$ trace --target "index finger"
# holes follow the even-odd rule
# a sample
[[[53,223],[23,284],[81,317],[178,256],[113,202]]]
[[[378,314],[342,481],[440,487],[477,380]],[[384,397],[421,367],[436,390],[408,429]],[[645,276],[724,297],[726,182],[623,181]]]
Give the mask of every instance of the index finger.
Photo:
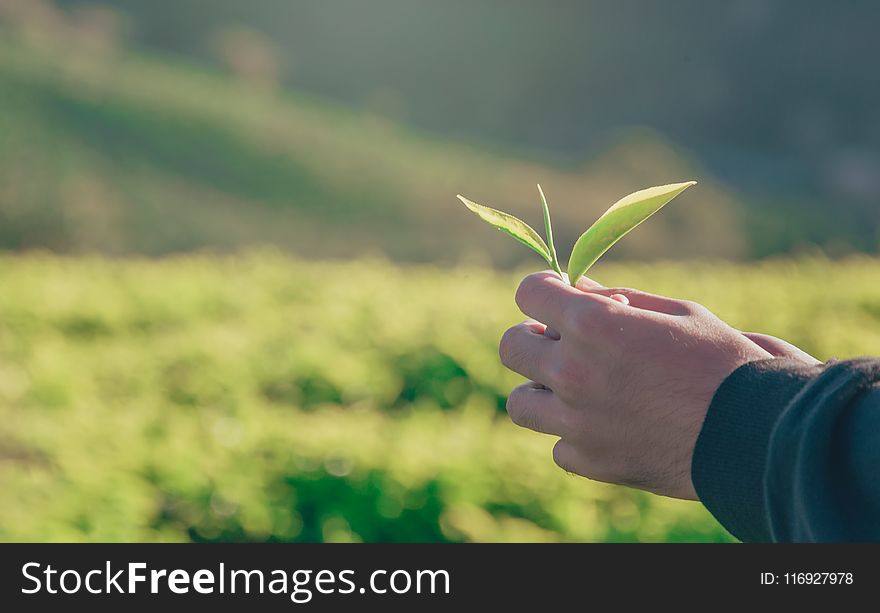
[[[540,322],[560,330],[566,327],[567,319],[566,313],[573,309],[579,300],[583,299],[584,293],[568,284],[550,271],[529,274],[522,280],[516,292],[515,299],[518,306],[523,313]]]

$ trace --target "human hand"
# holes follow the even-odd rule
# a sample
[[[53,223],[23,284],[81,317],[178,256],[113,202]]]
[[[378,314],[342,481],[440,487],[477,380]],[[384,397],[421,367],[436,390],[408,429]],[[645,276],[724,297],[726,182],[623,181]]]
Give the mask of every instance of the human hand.
[[[533,318],[509,329],[501,340],[499,352],[505,366],[532,380],[514,389],[506,404],[512,420],[523,427],[561,437],[552,451],[555,462],[563,469],[596,480],[627,485],[664,495],[688,499],[698,499],[691,480],[691,462],[695,443],[714,392],[728,375],[747,362],[781,356],[815,360],[786,342],[764,335],[740,333],[697,303],[654,295],[632,289],[606,288],[582,278],[575,289],[551,272],[526,276],[516,292],[516,302],[524,313]]]

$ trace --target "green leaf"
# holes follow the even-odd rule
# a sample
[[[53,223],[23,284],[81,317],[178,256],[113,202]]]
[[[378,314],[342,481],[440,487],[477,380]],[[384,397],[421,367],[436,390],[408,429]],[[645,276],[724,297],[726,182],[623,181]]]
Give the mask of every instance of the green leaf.
[[[552,226],[550,217],[549,208],[546,198],[540,184],[536,184],[539,192],[542,204],[543,216],[547,241],[548,251],[551,257],[550,265],[559,276],[564,279],[558,260],[553,238]]]
[[[574,286],[577,282],[598,259],[619,240],[637,226],[690,186],[695,185],[696,181],[683,182],[653,187],[635,192],[621,199],[606,211],[589,229],[580,236],[573,247],[568,266],[569,282]]]
[[[508,234],[532,249],[544,258],[552,266],[552,259],[550,251],[544,241],[536,231],[526,223],[512,215],[476,203],[458,194],[458,199],[463,202],[465,206],[482,219],[499,230]]]

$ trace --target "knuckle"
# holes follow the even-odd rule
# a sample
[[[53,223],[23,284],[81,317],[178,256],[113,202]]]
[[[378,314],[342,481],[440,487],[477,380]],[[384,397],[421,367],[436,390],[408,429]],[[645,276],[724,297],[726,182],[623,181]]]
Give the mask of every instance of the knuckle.
[[[525,399],[524,390],[521,388],[516,388],[509,396],[506,405],[507,412],[512,422],[517,425],[526,428],[530,428],[533,424],[533,419],[532,412]]]
[[[706,315],[709,312],[707,308],[701,304],[697,302],[689,300],[681,300],[680,303],[682,309],[685,315],[694,317]]]
[[[573,455],[571,448],[563,439],[559,439],[553,447],[552,454],[553,460],[556,465],[567,472],[574,472]]]
[[[527,367],[533,367],[540,366],[536,362],[538,356],[532,355],[526,335],[532,334],[523,323],[509,329],[503,334],[499,344],[499,357],[502,365],[511,370],[524,374],[520,369]]]
[[[512,358],[514,354],[515,340],[517,333],[517,329],[515,326],[506,330],[499,341],[499,356],[503,365],[509,367],[512,363]]]
[[[515,293],[515,302],[522,309],[530,300],[533,297],[535,288],[544,276],[543,273],[531,273],[522,279]]]
[[[530,292],[529,283],[529,277],[526,277],[519,285],[516,290],[514,297],[516,305],[523,311]]]
[[[534,420],[532,414],[529,409],[524,407],[517,411],[510,413],[510,420],[516,425],[529,430],[534,430]]]

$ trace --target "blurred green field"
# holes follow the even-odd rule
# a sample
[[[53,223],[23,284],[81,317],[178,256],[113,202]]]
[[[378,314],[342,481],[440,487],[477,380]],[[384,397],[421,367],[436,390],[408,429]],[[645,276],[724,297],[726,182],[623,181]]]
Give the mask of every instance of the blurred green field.
[[[0,539],[34,541],[681,541],[732,540],[699,504],[668,500],[571,476],[557,469],[549,456],[554,439],[514,428],[503,413],[504,396],[520,380],[499,365],[495,345],[504,328],[520,319],[511,297],[520,275],[473,267],[399,267],[382,260],[309,263],[270,250],[229,256],[197,255],[161,260],[109,260],[38,255],[0,256]],[[720,264],[599,265],[594,274],[606,284],[627,285],[701,300],[737,326],[785,336],[822,358],[876,352],[880,344],[880,262],[865,258],[836,263],[816,258],[748,265]]]

